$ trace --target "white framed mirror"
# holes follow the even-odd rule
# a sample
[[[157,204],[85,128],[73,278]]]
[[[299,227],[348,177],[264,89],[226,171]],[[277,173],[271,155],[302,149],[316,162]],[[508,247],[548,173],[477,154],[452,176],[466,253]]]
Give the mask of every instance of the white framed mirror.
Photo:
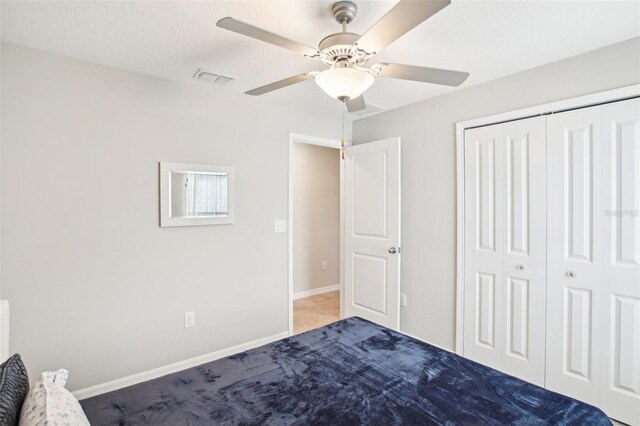
[[[230,166],[222,166],[180,163],[160,162],[160,226],[165,227],[228,224],[234,223],[234,168]]]

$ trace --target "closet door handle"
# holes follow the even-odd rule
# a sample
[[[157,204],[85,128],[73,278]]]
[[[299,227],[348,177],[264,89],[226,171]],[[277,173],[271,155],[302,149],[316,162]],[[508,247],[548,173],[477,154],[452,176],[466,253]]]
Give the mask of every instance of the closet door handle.
[[[576,277],[576,272],[573,271],[569,271],[565,274],[569,277],[572,278]]]
[[[521,264],[517,266],[517,269],[521,271],[524,271],[526,269],[525,266],[526,265]]]

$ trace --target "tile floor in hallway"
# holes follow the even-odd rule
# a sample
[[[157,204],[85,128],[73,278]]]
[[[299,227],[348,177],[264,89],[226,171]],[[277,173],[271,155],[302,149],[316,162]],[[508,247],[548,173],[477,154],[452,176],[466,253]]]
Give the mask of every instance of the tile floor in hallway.
[[[294,311],[294,334],[298,334],[340,320],[340,291],[335,291],[318,295],[295,300],[293,309]]]

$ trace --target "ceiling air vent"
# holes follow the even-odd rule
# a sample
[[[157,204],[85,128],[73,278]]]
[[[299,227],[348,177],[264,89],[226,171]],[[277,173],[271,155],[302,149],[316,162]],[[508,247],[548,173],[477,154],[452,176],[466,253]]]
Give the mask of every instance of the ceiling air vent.
[[[217,73],[201,68],[193,75],[194,80],[199,80],[211,84],[221,86],[227,86],[236,80],[238,78]]]

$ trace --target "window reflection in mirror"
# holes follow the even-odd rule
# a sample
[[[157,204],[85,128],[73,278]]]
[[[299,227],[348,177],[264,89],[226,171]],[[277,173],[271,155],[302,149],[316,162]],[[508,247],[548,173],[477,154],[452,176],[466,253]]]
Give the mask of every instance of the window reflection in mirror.
[[[232,166],[161,162],[160,167],[160,227],[169,227],[230,224],[235,222],[235,204],[234,200],[235,180],[235,170]]]
[[[217,217],[225,217],[229,215],[228,188],[228,173],[184,171],[171,171],[170,176],[171,198],[171,205],[170,218],[194,218]]]

